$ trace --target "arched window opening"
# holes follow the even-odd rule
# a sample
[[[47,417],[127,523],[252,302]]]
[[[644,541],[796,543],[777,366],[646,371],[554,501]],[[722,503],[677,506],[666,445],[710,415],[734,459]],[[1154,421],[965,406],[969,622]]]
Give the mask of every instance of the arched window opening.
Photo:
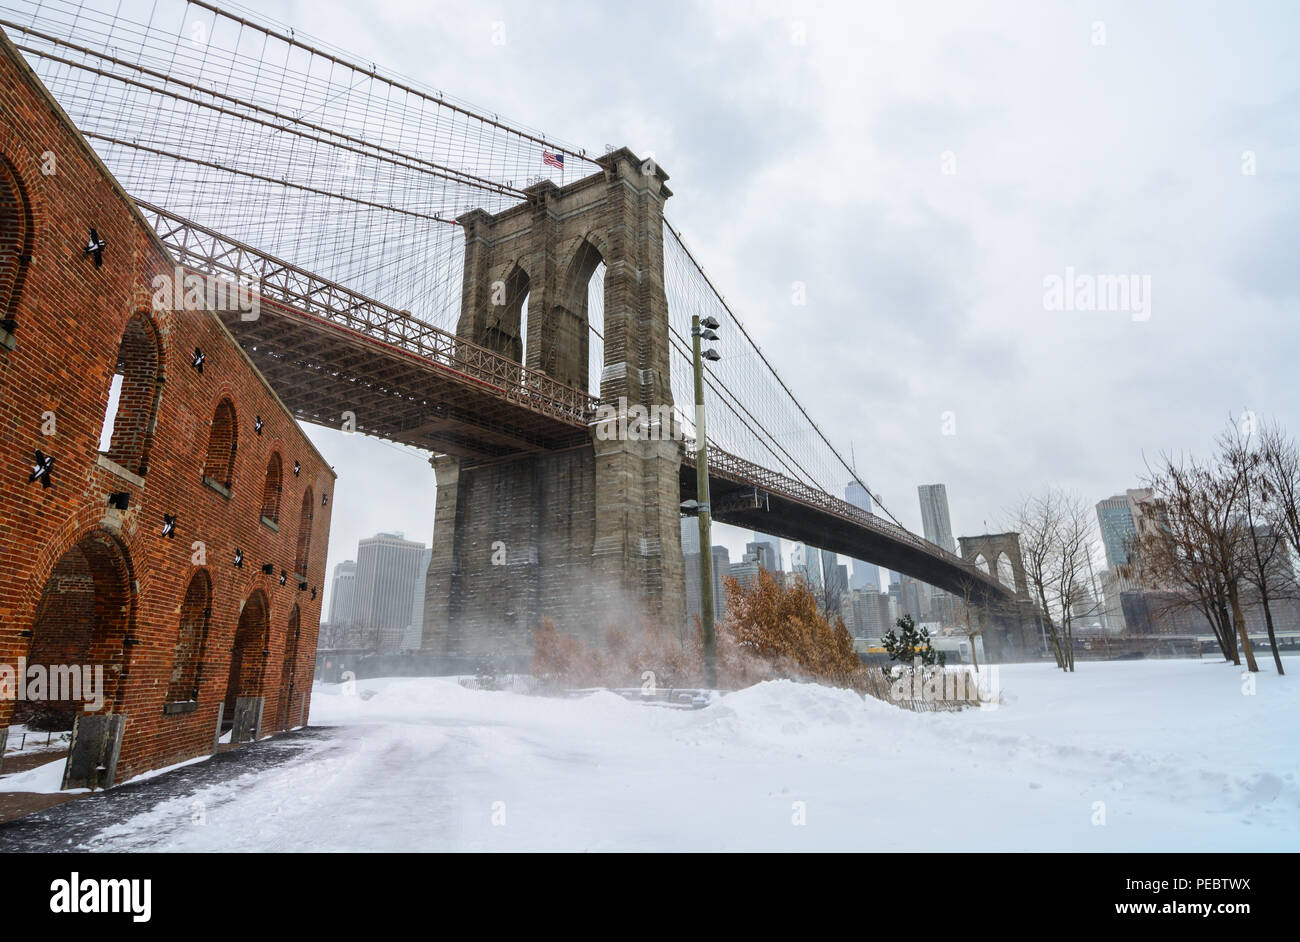
[[[280,504],[282,489],[282,463],[278,453],[272,453],[267,467],[260,513],[261,517],[274,523],[279,523]]]
[[[588,283],[587,298],[587,318],[589,339],[587,392],[592,396],[599,397],[604,364],[604,322],[606,265],[602,260],[595,269]]]
[[[237,440],[237,429],[235,411],[230,399],[222,399],[215,411],[211,426],[207,451],[203,469],[203,477],[228,490],[232,487],[234,463]]]
[[[527,273],[517,264],[503,283],[492,285],[489,307],[481,344],[523,366],[526,362],[528,302],[530,283]],[[513,378],[517,383],[520,377],[517,373]]]
[[[305,577],[308,567],[314,509],[314,498],[312,490],[309,486],[304,493],[301,504],[295,561],[295,574]]]
[[[974,560],[974,565],[982,572],[986,574],[990,573],[989,563],[982,554],[977,554]]]
[[[604,265],[601,253],[591,242],[584,240],[576,250],[562,281],[547,329],[545,362],[538,363],[551,377],[562,383],[585,390],[598,389],[602,367],[595,368],[591,355],[592,332],[589,326],[593,275]],[[605,276],[603,271],[599,287],[601,302],[599,315],[603,334]]]
[[[21,180],[13,166],[0,156],[0,330],[12,335],[17,330],[17,309],[26,272],[31,259],[33,226],[33,219]]]
[[[207,573],[200,570],[191,578],[182,607],[178,632],[167,696],[167,703],[174,703],[198,700],[204,654],[211,618],[211,582]]]
[[[45,698],[17,702],[12,721],[43,731],[71,730],[76,716],[84,711],[113,713],[132,607],[132,578],[127,553],[110,534],[95,531],[83,538],[56,562],[44,587],[32,628],[27,660],[30,670],[40,665],[46,678],[63,677],[65,682],[49,689]]]
[[[1014,568],[1007,554],[1003,552],[998,555],[996,566],[996,574],[999,581],[1005,586],[1013,590],[1016,590]]]
[[[120,343],[99,442],[99,450],[110,460],[133,473],[144,475],[147,470],[147,454],[156,418],[159,388],[159,352],[157,336],[148,318],[138,313],[128,321]]]
[[[259,588],[244,603],[237,625],[226,689],[223,716],[223,727],[233,725],[238,699],[261,696],[269,632],[269,606],[265,595]]]

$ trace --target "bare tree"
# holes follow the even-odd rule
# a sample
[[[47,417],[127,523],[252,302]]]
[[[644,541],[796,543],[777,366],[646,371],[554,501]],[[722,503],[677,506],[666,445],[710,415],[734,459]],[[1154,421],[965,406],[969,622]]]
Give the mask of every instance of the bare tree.
[[[1246,580],[1255,588],[1265,619],[1266,628],[1278,675],[1285,674],[1277,643],[1272,608],[1273,600],[1295,594],[1295,581],[1288,557],[1287,529],[1296,516],[1294,505],[1280,498],[1284,492],[1274,484],[1265,450],[1264,436],[1255,436],[1253,422],[1233,423],[1218,439],[1220,461],[1243,477],[1242,502],[1246,528],[1244,571]],[[1271,444],[1275,453],[1280,453],[1285,447],[1275,434]],[[1279,482],[1284,486],[1290,482],[1283,476]]]
[[[1160,525],[1137,536],[1130,553],[1138,562],[1124,568],[1120,575],[1135,575],[1143,586],[1166,590],[1173,599],[1166,603],[1162,614],[1170,615],[1181,608],[1194,608],[1203,615],[1213,632],[1225,659],[1239,665],[1240,657],[1230,613],[1226,586],[1219,571],[1212,565],[1201,543],[1200,528],[1187,509],[1198,502],[1178,489],[1185,479],[1158,476],[1148,480],[1155,495],[1150,509],[1159,516]]]
[[[1288,438],[1277,424],[1269,424],[1261,432],[1260,449],[1262,471],[1270,490],[1275,509],[1275,524],[1280,528],[1296,557],[1300,559],[1300,453],[1294,440]]]
[[[975,672],[978,673],[979,669],[976,650],[976,639],[983,634],[985,624],[973,622],[971,616],[971,601],[975,586],[975,581],[969,577],[962,577],[960,581],[961,596],[963,607],[964,632],[970,644],[972,662]]]
[[[1093,518],[1089,508],[1079,497],[1053,488],[1042,494],[1027,498],[1017,511],[1015,526],[1020,534],[1021,556],[1030,590],[1033,595],[1059,667],[1066,672],[1074,672],[1073,623],[1082,605],[1094,534]]]
[[[1241,601],[1241,589],[1246,577],[1248,528],[1245,522],[1244,505],[1247,478],[1239,468],[1223,464],[1205,466],[1193,460],[1178,461],[1163,455],[1160,471],[1151,481],[1164,513],[1179,520],[1188,537],[1187,553],[1195,566],[1204,569],[1203,578],[1220,584],[1226,597],[1226,608],[1249,670],[1256,673],[1258,667],[1246,627]]]

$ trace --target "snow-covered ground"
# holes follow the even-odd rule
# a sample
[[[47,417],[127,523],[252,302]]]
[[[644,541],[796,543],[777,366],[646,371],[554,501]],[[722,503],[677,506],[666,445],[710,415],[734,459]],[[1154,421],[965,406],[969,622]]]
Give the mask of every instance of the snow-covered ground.
[[[447,679],[412,678],[358,681],[352,694],[336,684],[316,687],[310,722],[335,727],[303,756],[268,770],[169,797],[87,840],[92,849],[296,851],[337,850],[971,850],[1300,850],[1300,658],[1291,658],[1286,678],[1261,670],[1253,696],[1243,692],[1242,673],[1222,663],[1189,660],[1082,663],[1072,677],[1045,665],[1010,665],[999,670],[1005,703],[996,709],[918,715],[845,691],[788,682],[768,683],[732,694],[699,711],[655,709],[603,692],[572,700],[468,690]]]

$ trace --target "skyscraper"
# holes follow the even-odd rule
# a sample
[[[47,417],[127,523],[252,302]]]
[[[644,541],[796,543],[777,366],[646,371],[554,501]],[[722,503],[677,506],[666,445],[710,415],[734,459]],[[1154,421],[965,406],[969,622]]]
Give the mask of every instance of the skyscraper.
[[[1096,512],[1102,540],[1108,564],[1112,568],[1129,563],[1129,542],[1136,536],[1136,529],[1130,512],[1127,498],[1123,495],[1115,495],[1097,503]]]
[[[921,509],[923,534],[926,539],[953,554],[957,554],[957,547],[952,530],[945,484],[918,485],[918,495]],[[945,592],[935,587],[926,585],[917,589],[917,603],[926,618],[943,618],[943,612],[952,613],[952,603]]]
[[[725,546],[714,545],[711,552],[712,566],[713,604],[715,620],[720,620],[726,612],[726,602],[724,578],[732,574],[729,552]],[[697,550],[687,551],[684,545],[684,566],[686,598],[686,612],[688,617],[702,615],[701,574],[700,554]],[[686,528],[683,526],[683,537],[685,543]]]
[[[746,545],[746,560],[752,555],[758,566],[771,572],[777,572],[780,566],[773,547],[770,543],[756,542],[751,542]]]
[[[852,571],[850,589],[878,591],[880,587],[880,575],[878,567],[864,561],[853,559],[851,565]],[[856,481],[852,481],[846,488],[845,498],[848,503],[869,513],[873,512],[873,504],[869,491]]]
[[[956,555],[957,549],[951,525],[945,484],[918,485],[923,533],[925,539]]]
[[[1124,495],[1116,495],[1101,501],[1096,505],[1096,513],[1108,564],[1111,568],[1127,565],[1131,562],[1132,543],[1149,515],[1144,504],[1151,498],[1152,493],[1149,488],[1127,489]]]
[[[898,600],[901,613],[911,615],[916,623],[927,619],[928,613],[928,593],[923,597],[924,584],[906,575],[899,574],[898,589]],[[891,594],[894,588],[891,584]]]
[[[752,586],[757,580],[759,569],[765,569],[769,572],[776,572],[771,563],[772,547],[765,543],[749,542],[746,547],[746,551],[741,561],[731,564],[730,571],[731,576],[736,579],[740,586],[746,588]]]
[[[782,547],[780,539],[769,535],[763,534],[758,531],[753,531],[754,542],[770,546],[773,563],[770,570],[774,572],[781,570],[783,564],[782,559]]]
[[[721,620],[725,615],[727,608],[727,600],[723,579],[731,574],[731,567],[729,551],[725,546],[715,545],[712,549],[712,566],[714,605],[715,620]]]
[[[393,651],[401,648],[413,616],[413,603],[419,582],[424,580],[428,568],[425,544],[407,540],[400,533],[380,533],[375,536],[360,541],[357,555],[354,621],[361,629],[364,638],[382,650]]]
[[[821,593],[821,568],[817,551],[808,547],[802,543],[795,543],[792,548],[791,555],[791,571],[792,575],[803,579],[811,591],[815,593]]]
[[[823,583],[826,602],[829,609],[838,609],[841,596],[848,590],[847,579],[847,568],[838,562],[837,554],[827,550],[820,550]]]
[[[335,565],[331,591],[331,597],[329,621],[332,627],[337,628],[350,624],[354,619],[356,562],[351,559]]]

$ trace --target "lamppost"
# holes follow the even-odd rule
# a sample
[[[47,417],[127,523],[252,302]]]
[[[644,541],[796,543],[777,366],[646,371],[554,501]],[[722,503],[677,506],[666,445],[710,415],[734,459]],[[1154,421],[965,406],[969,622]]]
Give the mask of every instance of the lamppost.
[[[715,626],[710,525],[711,521],[704,397],[703,360],[716,361],[722,359],[715,349],[710,348],[701,352],[701,340],[717,341],[719,336],[714,332],[720,325],[716,318],[692,316],[692,330],[694,378],[698,520],[700,545],[701,615],[703,638],[703,670],[705,687],[711,690],[717,688]]]

